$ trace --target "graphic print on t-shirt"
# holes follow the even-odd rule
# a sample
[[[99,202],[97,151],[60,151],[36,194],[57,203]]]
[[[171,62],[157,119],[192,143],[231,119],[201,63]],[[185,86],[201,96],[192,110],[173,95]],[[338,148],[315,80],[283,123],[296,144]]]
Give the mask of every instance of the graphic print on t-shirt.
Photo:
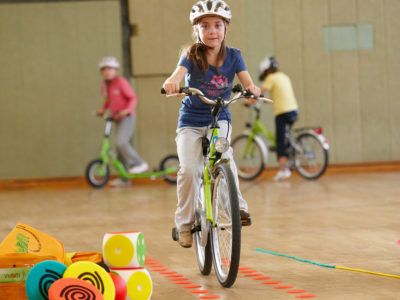
[[[199,88],[204,91],[206,91],[205,95],[206,94],[210,96],[215,98],[225,93],[230,86],[228,79],[229,78],[222,74],[218,75],[214,75],[211,79],[209,83],[201,79],[202,83]]]

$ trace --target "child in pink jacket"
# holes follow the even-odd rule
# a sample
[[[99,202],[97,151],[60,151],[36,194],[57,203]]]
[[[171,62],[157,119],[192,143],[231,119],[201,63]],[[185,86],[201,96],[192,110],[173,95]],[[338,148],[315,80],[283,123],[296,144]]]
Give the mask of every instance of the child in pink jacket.
[[[105,100],[102,108],[97,111],[98,115],[103,115],[108,108],[115,121],[116,125],[115,129],[118,158],[122,161],[129,173],[133,174],[145,172],[148,168],[148,164],[140,157],[130,143],[131,138],[133,134],[135,125],[135,107],[137,103],[137,98],[134,92],[125,78],[118,75],[119,63],[115,57],[104,57],[99,64],[99,68],[104,79],[101,85],[101,92]],[[130,181],[123,178],[118,178],[109,184],[116,186],[129,185]]]

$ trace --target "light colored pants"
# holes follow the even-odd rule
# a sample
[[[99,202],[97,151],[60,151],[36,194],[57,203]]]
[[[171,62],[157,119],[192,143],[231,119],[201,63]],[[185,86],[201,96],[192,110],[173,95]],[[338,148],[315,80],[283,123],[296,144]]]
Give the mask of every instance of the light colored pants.
[[[202,137],[206,135],[210,139],[211,134],[209,125],[208,127],[184,127],[177,130],[176,142],[180,165],[180,169],[178,173],[177,182],[177,188],[178,202],[175,217],[176,228],[180,231],[187,231],[191,229],[194,222],[195,200],[199,193],[199,188],[201,181],[201,177],[204,166],[204,159],[202,151]],[[223,153],[222,157],[229,159],[230,167],[233,173],[238,191],[239,203],[240,208],[248,211],[248,207],[239,190],[239,184],[236,166],[233,159],[233,151],[231,147],[228,151]],[[228,128],[228,121],[219,121],[218,124],[220,128],[220,137],[226,137]],[[228,139],[230,143],[231,137],[232,127],[229,123],[229,134]]]
[[[130,142],[134,131],[136,116],[127,116],[123,118],[123,119],[116,123],[115,129],[116,145],[117,152],[118,158],[124,165],[126,169],[128,169],[136,165],[143,163],[143,160],[138,154],[132,146]]]

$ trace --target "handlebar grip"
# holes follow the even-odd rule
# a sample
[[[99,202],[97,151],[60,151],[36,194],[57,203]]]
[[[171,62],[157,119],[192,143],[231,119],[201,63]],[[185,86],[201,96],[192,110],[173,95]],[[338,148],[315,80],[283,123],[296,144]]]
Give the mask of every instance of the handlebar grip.
[[[179,89],[179,93],[185,93],[187,89],[186,87],[182,87]],[[161,94],[166,94],[166,90],[163,88],[161,88]]]
[[[260,94],[260,96],[258,97],[264,98],[265,97],[264,94]]]
[[[241,84],[239,84],[235,85],[232,89],[233,94],[234,93],[240,92],[244,89],[243,88]]]

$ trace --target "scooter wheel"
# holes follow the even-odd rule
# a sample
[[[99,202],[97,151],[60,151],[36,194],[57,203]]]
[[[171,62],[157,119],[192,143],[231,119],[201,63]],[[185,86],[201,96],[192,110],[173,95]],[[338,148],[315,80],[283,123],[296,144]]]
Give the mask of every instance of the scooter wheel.
[[[109,179],[109,174],[110,174],[108,165],[104,166],[102,160],[100,159],[96,159],[91,161],[88,165],[86,169],[86,178],[89,184],[94,187],[97,188],[103,187],[108,181]]]
[[[171,171],[164,174],[164,180],[170,183],[175,184],[177,183],[177,176],[179,168],[179,160],[177,155],[169,155],[162,160],[160,164],[160,170],[162,171],[167,170],[171,170]]]

